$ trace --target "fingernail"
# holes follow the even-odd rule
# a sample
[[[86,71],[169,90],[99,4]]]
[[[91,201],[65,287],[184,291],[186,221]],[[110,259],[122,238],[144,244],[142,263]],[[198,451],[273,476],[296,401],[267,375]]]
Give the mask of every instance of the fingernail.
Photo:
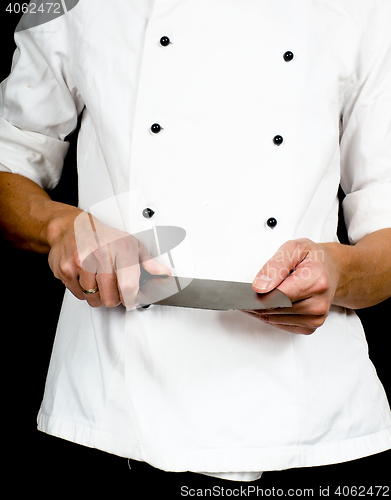
[[[255,287],[261,290],[265,290],[269,288],[272,281],[272,277],[271,279],[269,276],[261,274],[254,279],[253,284]]]

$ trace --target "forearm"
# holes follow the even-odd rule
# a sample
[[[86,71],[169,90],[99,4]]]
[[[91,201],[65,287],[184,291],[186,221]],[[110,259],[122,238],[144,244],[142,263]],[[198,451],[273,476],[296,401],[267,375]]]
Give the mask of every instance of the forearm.
[[[336,243],[324,243],[325,250],[329,252],[338,267],[339,277],[337,290],[334,296],[333,304],[353,309],[359,309],[375,305],[391,297],[391,228],[377,231],[370,234],[363,238],[354,246],[343,245]]]
[[[0,172],[0,228],[5,238],[18,248],[39,253],[49,253],[51,240],[60,220],[64,224],[71,224],[81,210],[75,207],[53,201],[50,197],[42,188],[32,181],[20,175]]]

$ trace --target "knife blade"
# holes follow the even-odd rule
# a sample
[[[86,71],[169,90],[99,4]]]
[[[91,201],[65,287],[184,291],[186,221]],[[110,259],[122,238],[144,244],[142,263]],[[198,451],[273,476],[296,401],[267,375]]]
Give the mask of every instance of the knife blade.
[[[290,300],[281,290],[275,289],[265,294],[259,294],[254,291],[250,283],[178,277],[174,276],[164,277],[150,277],[142,284],[136,297],[136,301],[142,308],[152,304],[200,309],[221,310],[240,310],[247,309],[251,310],[287,307],[293,306]]]

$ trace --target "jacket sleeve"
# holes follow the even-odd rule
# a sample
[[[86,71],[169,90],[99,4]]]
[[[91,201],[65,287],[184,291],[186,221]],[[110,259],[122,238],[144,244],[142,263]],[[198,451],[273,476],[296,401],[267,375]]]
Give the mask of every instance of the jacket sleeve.
[[[378,9],[368,24],[365,37],[363,38],[357,64],[354,90],[344,107],[342,119],[343,124],[340,144],[341,158],[341,186],[346,196],[343,202],[343,211],[350,242],[354,244],[366,235],[377,230],[391,227],[391,38],[389,28],[391,24],[391,0],[378,2]]]
[[[45,189],[49,190],[55,187],[61,176],[63,162],[68,150],[69,143],[63,140],[77,127],[77,119],[84,106],[76,87],[72,82],[69,62],[71,58],[69,53],[71,40],[67,39],[63,18],[51,22],[43,26],[15,33],[16,48],[9,77],[0,84],[0,171],[16,173],[29,178]]]

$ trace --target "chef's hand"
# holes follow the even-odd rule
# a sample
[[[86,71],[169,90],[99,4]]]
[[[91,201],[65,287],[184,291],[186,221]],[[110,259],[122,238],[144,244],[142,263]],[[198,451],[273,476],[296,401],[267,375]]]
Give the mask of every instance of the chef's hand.
[[[279,329],[289,332],[310,335],[325,322],[339,282],[340,266],[328,244],[317,244],[307,239],[299,239],[286,242],[262,268],[257,275],[253,282],[253,289],[258,293],[266,293],[277,288],[288,296],[292,303],[292,307],[252,311],[244,311]]]
[[[80,300],[86,300],[91,307],[116,307],[122,303],[128,310],[136,307],[135,298],[139,289],[140,265],[148,272],[155,275],[171,275],[171,270],[151,257],[140,242],[131,235],[103,224],[86,212],[82,212],[75,218],[66,219],[58,225],[59,229],[51,234],[49,258],[49,264],[56,278],[60,279],[69,290]],[[82,290],[90,290],[98,287],[96,293],[86,294]]]

